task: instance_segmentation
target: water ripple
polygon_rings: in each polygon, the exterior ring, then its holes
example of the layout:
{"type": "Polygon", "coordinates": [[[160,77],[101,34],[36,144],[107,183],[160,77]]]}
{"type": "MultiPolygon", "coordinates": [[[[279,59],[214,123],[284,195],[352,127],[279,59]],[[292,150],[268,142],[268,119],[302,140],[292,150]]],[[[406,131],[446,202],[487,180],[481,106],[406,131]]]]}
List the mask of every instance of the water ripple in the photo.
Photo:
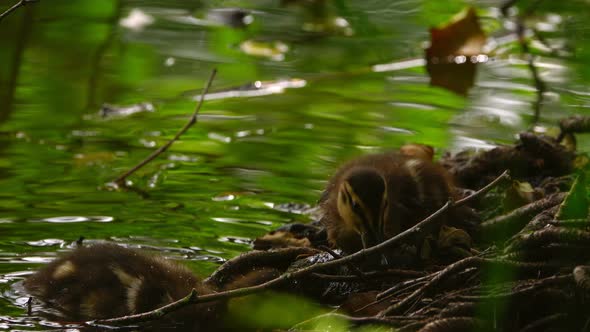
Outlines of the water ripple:
{"type": "Polygon", "coordinates": [[[111,216],[59,216],[57,217],[50,217],[37,220],[33,220],[39,222],[60,223],[67,223],[90,222],[112,222],[115,218],[111,216]]]}

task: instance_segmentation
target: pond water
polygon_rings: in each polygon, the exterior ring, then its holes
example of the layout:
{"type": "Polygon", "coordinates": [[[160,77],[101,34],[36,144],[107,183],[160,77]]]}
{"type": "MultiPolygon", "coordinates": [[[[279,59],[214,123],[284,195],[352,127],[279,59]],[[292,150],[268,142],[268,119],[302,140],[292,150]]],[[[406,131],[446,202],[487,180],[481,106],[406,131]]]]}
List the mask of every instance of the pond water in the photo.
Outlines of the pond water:
{"type": "MultiPolygon", "coordinates": [[[[328,177],[340,163],[358,154],[398,147],[409,142],[430,144],[439,150],[481,149],[512,141],[517,132],[533,128],[538,131],[552,130],[559,118],[576,113],[589,113],[590,103],[590,44],[587,23],[590,18],[587,1],[541,2],[525,21],[530,49],[540,78],[545,84],[539,122],[534,122],[534,105],[538,98],[535,83],[515,33],[515,8],[504,19],[495,0],[476,2],[482,26],[490,34],[486,46],[489,59],[478,65],[475,84],[465,97],[431,84],[422,59],[430,27],[442,24],[471,2],[427,0],[387,1],[317,1],[313,9],[290,1],[195,1],[117,0],[85,1],[52,0],[26,5],[0,22],[0,288],[0,329],[49,329],[54,323],[24,314],[26,298],[17,285],[26,275],[69,248],[82,235],[88,242],[108,240],[151,251],[182,261],[204,277],[227,259],[251,248],[251,239],[288,222],[310,220],[304,212],[315,203],[328,177]],[[213,67],[219,71],[196,124],[171,149],[130,177],[133,191],[116,191],[105,185],[170,139],[187,121],[213,67]],[[103,103],[127,108],[102,108],[103,103]]],[[[590,144],[581,139],[579,150],[590,151],[590,144]]]]}

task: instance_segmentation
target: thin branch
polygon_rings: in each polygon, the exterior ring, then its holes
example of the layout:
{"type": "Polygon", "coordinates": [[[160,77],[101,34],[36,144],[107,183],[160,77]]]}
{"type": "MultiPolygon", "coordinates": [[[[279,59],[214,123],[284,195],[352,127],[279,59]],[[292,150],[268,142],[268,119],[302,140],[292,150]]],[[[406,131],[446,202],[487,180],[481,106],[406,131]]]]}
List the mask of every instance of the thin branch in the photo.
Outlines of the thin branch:
{"type": "Polygon", "coordinates": [[[396,327],[399,327],[403,324],[408,324],[406,323],[419,320],[424,318],[422,317],[401,317],[403,316],[382,318],[376,317],[354,317],[338,313],[328,313],[317,316],[311,318],[307,320],[301,322],[291,327],[290,331],[300,330],[307,325],[323,319],[331,319],[329,318],[345,321],[355,326],[372,325],[384,325],[396,327]]]}
{"type": "Polygon", "coordinates": [[[86,322],[86,326],[115,325],[126,325],[158,319],[167,314],[175,311],[193,302],[198,295],[194,288],[188,295],[181,299],[164,306],[148,312],[132,315],[109,319],[103,319],[86,322]]]}
{"type": "Polygon", "coordinates": [[[496,186],[502,181],[509,180],[510,178],[509,170],[506,170],[491,182],[482,188],[468,196],[462,199],[455,202],[453,207],[458,207],[466,204],[482,196],[488,192],[496,186]]]}
{"type": "Polygon", "coordinates": [[[126,178],[144,166],[164,152],[176,141],[189,129],[197,122],[197,117],[200,110],[204,101],[206,95],[218,71],[214,68],[209,77],[208,81],[206,85],[203,89],[199,102],[190,118],[188,123],[183,126],[180,130],[172,139],[152,153],[146,158],[138,164],[114,180],[113,183],[119,186],[123,186],[126,178]]]}
{"type": "Polygon", "coordinates": [[[523,296],[530,295],[530,293],[542,288],[550,286],[561,286],[574,283],[574,279],[572,274],[565,275],[561,275],[553,276],[538,280],[535,280],[532,284],[520,289],[511,289],[508,291],[500,293],[496,293],[492,292],[484,295],[463,295],[456,298],[461,301],[472,301],[497,300],[513,298],[519,296],[523,296]]]}
{"type": "MultiPolygon", "coordinates": [[[[367,281],[363,272],[354,264],[351,263],[347,265],[351,268],[352,272],[362,280],[367,281]]],[[[330,248],[326,246],[322,245],[318,247],[318,248],[330,254],[334,259],[338,259],[342,258],[342,256],[335,252],[330,248]]]]}
{"type": "Polygon", "coordinates": [[[549,315],[541,318],[527,325],[520,330],[520,332],[530,332],[546,330],[550,330],[550,326],[557,329],[564,328],[564,325],[567,326],[564,322],[568,322],[570,318],[567,313],[557,313],[555,314],[549,315]]]}
{"type": "Polygon", "coordinates": [[[419,285],[423,282],[431,278],[433,275],[428,275],[409,280],[403,281],[405,282],[398,283],[392,287],[376,295],[376,299],[380,300],[385,298],[389,298],[391,295],[395,294],[399,291],[403,291],[415,286],[415,285],[419,285]]]}
{"type": "Polygon", "coordinates": [[[1,14],[0,15],[0,21],[1,21],[10,14],[17,9],[22,6],[24,6],[30,3],[34,3],[40,1],[38,0],[21,0],[14,5],[1,14]]]}
{"type": "MultiPolygon", "coordinates": [[[[317,271],[344,265],[378,253],[419,233],[426,227],[435,222],[438,217],[453,207],[459,204],[464,204],[472,200],[472,196],[482,195],[486,192],[492,189],[492,187],[508,176],[508,172],[506,171],[488,185],[487,185],[472,195],[454,204],[450,201],[426,218],[412,227],[385,241],[375,246],[361,250],[348,256],[317,264],[302,268],[292,272],[286,272],[278,277],[263,283],[253,286],[235,289],[199,296],[189,296],[150,312],[144,313],[106,320],[94,321],[97,323],[103,323],[118,324],[143,321],[147,318],[152,319],[161,313],[153,313],[161,311],[164,308],[172,307],[176,310],[190,304],[202,303],[222,300],[249,295],[267,290],[294,279],[311,274],[317,271]],[[190,301],[186,300],[190,297],[190,301]]],[[[428,283],[417,291],[424,290],[425,287],[430,288],[446,275],[447,268],[439,273],[428,283]]],[[[457,269],[456,264],[471,264],[475,261],[486,260],[478,257],[471,257],[451,265],[454,271],[457,269]]]]}
{"type": "Polygon", "coordinates": [[[541,270],[550,270],[555,269],[549,265],[534,263],[525,263],[500,259],[489,259],[473,256],[456,262],[439,271],[435,272],[428,276],[429,281],[421,287],[405,298],[381,312],[380,315],[384,316],[401,312],[413,305],[422,297],[429,294],[427,293],[438,285],[448,277],[457,275],[459,272],[468,268],[481,266],[485,264],[494,264],[496,268],[519,268],[521,272],[528,271],[533,271],[537,273],[541,270]]]}
{"type": "Polygon", "coordinates": [[[532,218],[539,213],[543,211],[558,205],[564,200],[566,193],[560,193],[556,193],[513,210],[507,213],[482,222],[480,226],[482,234],[486,234],[489,239],[497,240],[499,235],[510,234],[511,231],[520,231],[527,223],[532,218]]]}
{"type": "MultiPolygon", "coordinates": [[[[364,272],[363,275],[364,278],[373,279],[380,279],[388,277],[413,278],[420,278],[426,275],[422,272],[411,270],[389,269],[382,271],[374,271],[364,272]]],[[[352,282],[362,280],[361,276],[355,275],[337,275],[317,273],[310,274],[315,278],[323,280],[331,281],[348,282],[352,282]]]]}
{"type": "Polygon", "coordinates": [[[451,331],[477,331],[486,330],[486,326],[484,322],[480,319],[473,317],[451,317],[447,318],[439,318],[426,324],[421,330],[426,331],[438,331],[442,330],[451,331]]]}
{"type": "Polygon", "coordinates": [[[391,306],[380,313],[379,316],[383,317],[394,313],[403,311],[416,302],[420,298],[426,294],[435,286],[447,277],[473,265],[485,260],[478,257],[469,257],[452,264],[440,271],[433,273],[433,278],[427,283],[402,300],[391,306]]]}

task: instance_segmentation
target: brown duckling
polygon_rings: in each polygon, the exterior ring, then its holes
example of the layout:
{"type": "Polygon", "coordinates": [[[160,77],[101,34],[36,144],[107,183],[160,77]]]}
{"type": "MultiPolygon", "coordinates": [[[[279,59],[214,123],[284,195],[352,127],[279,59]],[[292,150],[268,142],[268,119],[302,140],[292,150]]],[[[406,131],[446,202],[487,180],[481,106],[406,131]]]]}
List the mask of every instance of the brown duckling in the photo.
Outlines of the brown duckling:
{"type": "Polygon", "coordinates": [[[362,156],[343,165],[330,180],[320,202],[324,214],[322,221],[326,227],[329,241],[333,245],[340,248],[348,254],[380,243],[411,227],[445,204],[451,198],[455,198],[451,179],[444,169],[431,161],[432,150],[418,145],[412,145],[403,150],[362,156]]]}
{"type": "MultiPolygon", "coordinates": [[[[147,255],[135,250],[112,244],[97,244],[87,247],[81,247],[47,265],[24,281],[25,288],[34,296],[65,315],[68,319],[86,320],[117,317],[149,311],[187,296],[194,288],[199,295],[213,293],[212,289],[206,286],[185,267],[160,257],[147,255]]],[[[156,323],[178,329],[180,324],[182,330],[209,330],[215,326],[223,304],[219,303],[204,303],[189,306],[165,316],[167,320],[156,323]]]]}

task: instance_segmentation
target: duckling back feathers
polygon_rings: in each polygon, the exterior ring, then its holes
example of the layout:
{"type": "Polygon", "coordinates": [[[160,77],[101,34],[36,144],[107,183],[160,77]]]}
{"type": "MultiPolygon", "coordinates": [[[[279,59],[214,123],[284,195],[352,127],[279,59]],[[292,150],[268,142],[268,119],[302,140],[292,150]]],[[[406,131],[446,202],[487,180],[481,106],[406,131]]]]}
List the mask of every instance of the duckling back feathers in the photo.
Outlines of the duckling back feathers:
{"type": "MultiPolygon", "coordinates": [[[[93,319],[117,317],[152,310],[188,295],[194,287],[200,295],[213,292],[206,287],[186,268],[160,257],[152,257],[133,250],[110,244],[99,244],[88,247],[79,248],[64,257],[57,259],[26,279],[23,285],[31,294],[73,319],[93,319]]],[[[188,314],[196,318],[214,314],[215,304],[191,305],[177,313],[181,315],[188,314]]]]}

